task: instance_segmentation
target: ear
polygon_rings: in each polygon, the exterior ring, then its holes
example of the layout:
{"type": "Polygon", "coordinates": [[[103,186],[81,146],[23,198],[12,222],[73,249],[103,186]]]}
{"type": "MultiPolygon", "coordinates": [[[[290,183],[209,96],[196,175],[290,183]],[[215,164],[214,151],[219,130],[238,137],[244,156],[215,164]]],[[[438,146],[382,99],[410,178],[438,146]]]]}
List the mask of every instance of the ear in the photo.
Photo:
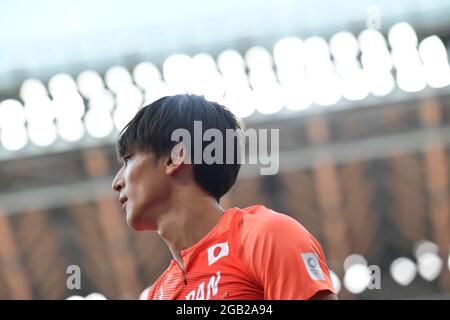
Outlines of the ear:
{"type": "Polygon", "coordinates": [[[172,149],[171,154],[166,161],[165,172],[167,175],[171,175],[175,173],[186,161],[186,157],[187,153],[186,154],[185,146],[181,143],[179,143],[172,149]]]}

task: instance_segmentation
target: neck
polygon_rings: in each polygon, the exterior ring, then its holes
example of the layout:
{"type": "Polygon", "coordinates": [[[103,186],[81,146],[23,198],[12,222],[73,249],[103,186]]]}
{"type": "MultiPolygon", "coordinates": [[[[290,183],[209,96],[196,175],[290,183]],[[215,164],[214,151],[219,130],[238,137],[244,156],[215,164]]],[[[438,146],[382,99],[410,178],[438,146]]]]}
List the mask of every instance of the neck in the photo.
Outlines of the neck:
{"type": "Polygon", "coordinates": [[[222,216],[224,211],[214,198],[204,194],[203,192],[195,192],[179,195],[171,201],[171,207],[160,218],[158,222],[158,231],[160,235],[167,244],[174,258],[184,270],[184,263],[181,255],[181,251],[186,249],[197,243],[215,227],[222,216]]]}

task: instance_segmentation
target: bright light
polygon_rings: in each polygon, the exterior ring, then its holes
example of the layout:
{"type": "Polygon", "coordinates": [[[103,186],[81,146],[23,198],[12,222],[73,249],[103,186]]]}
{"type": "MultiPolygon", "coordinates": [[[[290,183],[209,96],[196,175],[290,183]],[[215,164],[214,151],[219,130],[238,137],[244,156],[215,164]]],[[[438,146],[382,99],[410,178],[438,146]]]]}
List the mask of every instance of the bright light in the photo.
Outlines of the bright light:
{"type": "Polygon", "coordinates": [[[367,79],[366,75],[362,69],[358,68],[353,68],[355,69],[350,69],[344,72],[340,76],[342,88],[342,95],[347,99],[353,101],[361,100],[367,97],[369,93],[368,79],[367,79]]]}
{"type": "Polygon", "coordinates": [[[45,96],[49,95],[48,94],[47,90],[44,84],[40,80],[36,79],[26,79],[22,84],[20,90],[20,98],[24,101],[32,100],[37,97],[45,96]]]}
{"type": "Polygon", "coordinates": [[[447,266],[450,272],[450,253],[447,261],[447,266]]]}
{"type": "Polygon", "coordinates": [[[80,73],[77,78],[78,89],[84,96],[88,98],[101,91],[104,90],[104,84],[103,80],[99,74],[95,71],[91,70],[87,70],[80,73]]]}
{"type": "Polygon", "coordinates": [[[27,144],[28,140],[28,135],[26,130],[23,125],[18,125],[14,126],[10,126],[4,127],[0,131],[1,137],[0,135],[1,145],[7,150],[12,151],[16,151],[21,149],[27,144]]]}
{"type": "Polygon", "coordinates": [[[274,60],[276,65],[278,69],[293,69],[296,71],[300,70],[303,74],[304,62],[304,50],[303,41],[296,37],[289,37],[281,40],[276,43],[273,50],[274,60]]]}
{"type": "Polygon", "coordinates": [[[196,68],[200,71],[204,73],[208,73],[217,71],[217,67],[216,63],[214,59],[210,54],[204,53],[199,53],[192,57],[193,62],[196,68]]]}
{"type": "Polygon", "coordinates": [[[220,71],[225,78],[236,73],[243,73],[245,70],[245,63],[244,59],[240,53],[235,50],[226,50],[219,55],[217,61],[218,66],[220,71]]]}
{"type": "Polygon", "coordinates": [[[99,92],[97,92],[92,96],[91,97],[89,101],[89,108],[92,109],[101,109],[110,112],[113,110],[115,102],[114,96],[107,90],[103,90],[99,92]]]}
{"type": "Polygon", "coordinates": [[[88,300],[107,300],[105,296],[103,294],[97,293],[92,293],[88,295],[87,295],[85,299],[88,300]]]}
{"type": "Polygon", "coordinates": [[[250,48],[246,53],[245,56],[245,60],[249,69],[269,68],[273,68],[272,67],[273,62],[271,54],[268,51],[268,50],[262,47],[258,46],[250,48]]]}
{"type": "Polygon", "coordinates": [[[427,85],[425,72],[421,66],[417,66],[414,68],[409,69],[405,68],[399,69],[397,71],[397,84],[399,88],[406,92],[418,92],[424,89],[427,85]]]}
{"type": "Polygon", "coordinates": [[[362,292],[367,288],[370,283],[370,270],[365,265],[361,264],[354,264],[349,266],[345,273],[343,282],[348,291],[354,294],[358,294],[362,292]]]}
{"type": "Polygon", "coordinates": [[[59,96],[64,96],[68,94],[72,94],[77,92],[77,86],[74,79],[69,74],[61,73],[60,74],[54,75],[49,81],[48,85],[50,94],[54,97],[59,96]]]}
{"type": "Polygon", "coordinates": [[[54,120],[55,116],[55,108],[52,102],[48,96],[35,97],[33,100],[27,100],[24,107],[25,115],[26,118],[29,123],[50,123],[54,120]]]}
{"type": "Polygon", "coordinates": [[[390,268],[390,272],[393,279],[402,286],[406,286],[410,284],[414,279],[417,273],[417,268],[415,263],[411,259],[404,257],[400,257],[392,262],[390,268]]]}
{"type": "Polygon", "coordinates": [[[346,258],[343,265],[344,269],[345,270],[346,270],[351,266],[355,264],[360,264],[365,266],[369,265],[367,263],[367,261],[362,255],[356,254],[352,254],[346,258]]]}
{"type": "Polygon", "coordinates": [[[186,55],[182,54],[176,54],[171,56],[166,59],[163,65],[163,73],[164,79],[172,93],[175,94],[187,93],[192,92],[194,76],[195,72],[196,72],[192,58],[186,55]]]}
{"type": "Polygon", "coordinates": [[[113,115],[113,119],[115,127],[119,130],[119,131],[123,129],[128,122],[131,121],[134,116],[138,110],[132,108],[122,107],[120,108],[116,108],[113,115]]]}
{"type": "Polygon", "coordinates": [[[308,88],[308,84],[305,80],[304,82],[298,85],[292,85],[288,86],[284,84],[281,89],[283,93],[282,96],[283,96],[284,104],[288,109],[297,111],[298,110],[303,110],[311,106],[312,102],[311,93],[308,88]]]}
{"type": "Polygon", "coordinates": [[[58,96],[54,98],[53,102],[54,110],[56,119],[67,122],[71,120],[81,119],[85,112],[85,107],[83,98],[77,93],[72,93],[64,97],[58,96]]]}
{"type": "Polygon", "coordinates": [[[304,43],[306,63],[307,67],[307,71],[309,71],[308,68],[314,71],[319,72],[329,72],[333,70],[333,66],[330,59],[330,50],[327,42],[324,38],[320,37],[311,37],[306,39],[304,43]]]}
{"type": "Polygon", "coordinates": [[[6,127],[12,125],[16,126],[17,125],[23,125],[25,122],[25,115],[23,105],[19,101],[12,99],[8,99],[0,102],[0,127],[6,127]]]}
{"type": "Polygon", "coordinates": [[[36,145],[41,147],[45,147],[50,145],[56,140],[57,136],[56,128],[53,123],[39,122],[29,122],[28,125],[28,132],[30,139],[30,141],[36,145]]]}
{"type": "Polygon", "coordinates": [[[87,131],[92,137],[97,138],[103,138],[107,136],[111,133],[113,129],[113,125],[111,117],[108,111],[103,109],[93,108],[88,110],[85,116],[85,124],[87,131]]]}
{"type": "Polygon", "coordinates": [[[225,93],[224,102],[228,109],[239,118],[243,118],[249,116],[254,113],[255,109],[255,101],[253,93],[251,89],[247,87],[237,87],[230,90],[225,93]]]}
{"type": "Polygon", "coordinates": [[[143,105],[145,106],[150,104],[159,99],[165,96],[170,95],[170,91],[167,86],[163,81],[158,81],[153,84],[152,88],[145,91],[145,96],[143,105]]]}
{"type": "Polygon", "coordinates": [[[388,36],[389,42],[392,47],[402,47],[413,48],[417,47],[418,39],[415,31],[413,27],[409,23],[405,22],[401,22],[396,24],[389,29],[388,36]]]}
{"type": "Polygon", "coordinates": [[[121,88],[117,93],[116,100],[117,98],[117,108],[124,108],[133,109],[137,110],[142,105],[143,99],[143,94],[139,88],[134,85],[130,84],[130,85],[121,88]]]}
{"type": "Polygon", "coordinates": [[[156,82],[161,81],[161,74],[159,70],[153,63],[147,62],[140,62],[133,70],[133,77],[136,84],[141,88],[146,90],[151,89],[153,84],[156,82]]]}
{"type": "Polygon", "coordinates": [[[65,299],[68,300],[85,300],[85,298],[81,296],[77,295],[71,295],[73,296],[69,296],[69,297],[65,299]]]}
{"type": "Polygon", "coordinates": [[[337,295],[340,292],[341,288],[341,281],[337,275],[334,271],[330,270],[330,276],[337,295]]]}
{"type": "Polygon", "coordinates": [[[330,39],[330,48],[333,55],[336,59],[341,60],[349,60],[347,59],[355,60],[359,52],[358,42],[353,34],[349,32],[344,31],[336,34],[330,39]]]}
{"type": "Polygon", "coordinates": [[[442,269],[443,263],[442,259],[439,257],[438,252],[439,248],[435,243],[426,240],[422,240],[417,243],[414,250],[417,261],[419,274],[427,281],[432,281],[437,278],[442,269]]]}
{"type": "Polygon", "coordinates": [[[74,142],[79,140],[83,137],[85,130],[83,124],[84,123],[80,120],[72,119],[71,121],[70,119],[66,121],[59,121],[57,124],[57,128],[59,136],[66,141],[70,142],[74,142]]]}
{"type": "Polygon", "coordinates": [[[443,263],[442,259],[435,253],[429,252],[421,255],[418,260],[418,267],[419,273],[424,279],[428,281],[432,281],[436,279],[439,275],[442,269],[443,263]]]}
{"type": "Polygon", "coordinates": [[[367,52],[363,51],[361,55],[361,63],[364,69],[368,73],[375,74],[379,74],[390,73],[393,67],[392,57],[387,48],[383,48],[377,50],[367,52]]]}
{"type": "Polygon", "coordinates": [[[422,62],[426,65],[434,66],[444,64],[448,66],[448,57],[447,52],[445,46],[440,38],[434,35],[426,38],[422,40],[419,46],[419,52],[422,62]]]}
{"type": "Polygon", "coordinates": [[[276,84],[272,86],[269,86],[254,90],[255,104],[258,111],[263,114],[273,114],[281,110],[284,105],[283,101],[282,92],[280,86],[276,84]]]}
{"type": "Polygon", "coordinates": [[[387,43],[382,33],[377,30],[373,29],[366,29],[359,34],[358,39],[359,45],[362,52],[366,52],[369,53],[374,51],[376,52],[380,50],[382,48],[387,48],[387,43]]]}
{"type": "Polygon", "coordinates": [[[263,88],[268,86],[272,86],[276,84],[276,76],[272,69],[257,69],[255,70],[250,70],[249,75],[249,81],[253,89],[263,88]]]}
{"type": "Polygon", "coordinates": [[[341,84],[336,74],[331,74],[325,77],[321,77],[317,76],[309,79],[313,98],[313,101],[317,104],[321,106],[327,106],[332,105],[336,103],[340,100],[341,96],[341,84]]]}
{"type": "Polygon", "coordinates": [[[427,80],[429,85],[434,88],[441,88],[446,86],[450,84],[450,67],[448,62],[448,58],[446,49],[440,38],[436,36],[430,36],[422,41],[419,46],[419,51],[420,57],[425,67],[425,71],[427,76],[427,80]]]}
{"type": "Polygon", "coordinates": [[[415,244],[414,254],[415,254],[416,259],[418,259],[424,254],[428,253],[432,253],[437,254],[439,249],[437,245],[434,243],[430,241],[426,240],[421,240],[415,244]]]}
{"type": "Polygon", "coordinates": [[[125,67],[121,66],[113,66],[106,72],[105,77],[105,81],[109,89],[113,91],[113,92],[117,92],[119,90],[124,86],[126,86],[132,83],[132,78],[130,73],[125,67]]]}
{"type": "Polygon", "coordinates": [[[369,73],[367,74],[368,80],[369,85],[370,83],[370,90],[373,95],[379,97],[385,96],[391,92],[395,87],[395,80],[393,76],[390,72],[384,74],[369,73]]]}
{"type": "Polygon", "coordinates": [[[216,64],[214,58],[210,55],[205,53],[201,53],[196,55],[192,58],[194,66],[196,71],[194,75],[193,92],[200,95],[204,95],[207,100],[214,101],[219,102],[217,101],[222,101],[225,89],[225,84],[223,76],[218,72],[216,64]]]}

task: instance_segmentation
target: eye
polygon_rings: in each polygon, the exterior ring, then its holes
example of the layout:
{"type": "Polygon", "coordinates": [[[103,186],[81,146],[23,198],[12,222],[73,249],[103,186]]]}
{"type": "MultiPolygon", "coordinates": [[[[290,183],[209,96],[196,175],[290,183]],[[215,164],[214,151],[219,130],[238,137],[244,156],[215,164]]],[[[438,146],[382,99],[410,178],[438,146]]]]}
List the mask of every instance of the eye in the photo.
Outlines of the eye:
{"type": "Polygon", "coordinates": [[[132,156],[125,156],[123,159],[125,164],[127,164],[129,160],[131,157],[132,156]]]}

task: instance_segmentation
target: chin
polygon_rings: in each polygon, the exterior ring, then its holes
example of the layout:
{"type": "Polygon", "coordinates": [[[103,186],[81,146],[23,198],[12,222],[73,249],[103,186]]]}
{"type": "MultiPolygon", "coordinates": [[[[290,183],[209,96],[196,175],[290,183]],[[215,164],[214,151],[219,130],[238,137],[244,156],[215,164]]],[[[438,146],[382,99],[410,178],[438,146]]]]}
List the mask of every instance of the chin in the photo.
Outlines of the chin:
{"type": "Polygon", "coordinates": [[[127,214],[127,223],[130,228],[135,231],[146,231],[144,230],[152,231],[153,229],[154,228],[150,228],[139,216],[135,216],[131,213],[127,214]]]}

